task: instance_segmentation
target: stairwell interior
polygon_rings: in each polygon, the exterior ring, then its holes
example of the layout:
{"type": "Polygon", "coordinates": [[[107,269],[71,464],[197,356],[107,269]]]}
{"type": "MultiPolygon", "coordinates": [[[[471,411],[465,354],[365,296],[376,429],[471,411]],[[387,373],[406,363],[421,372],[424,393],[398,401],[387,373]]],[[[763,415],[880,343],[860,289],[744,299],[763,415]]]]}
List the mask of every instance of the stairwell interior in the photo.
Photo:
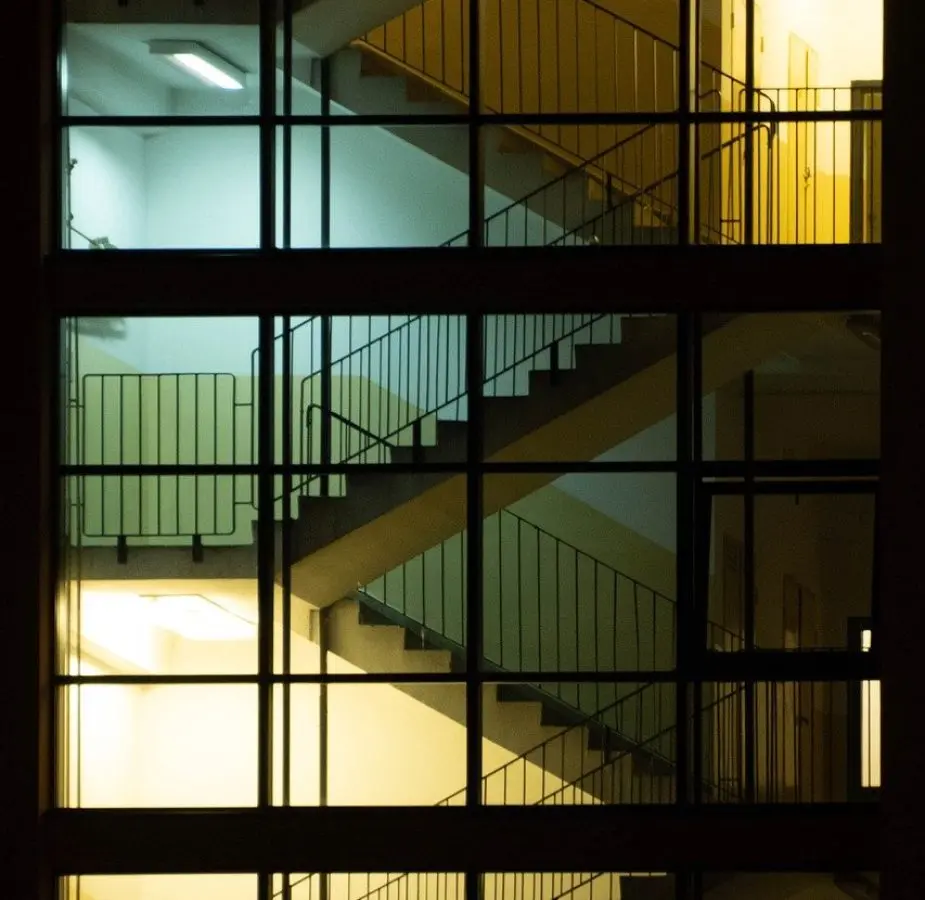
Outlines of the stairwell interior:
{"type": "MultiPolygon", "coordinates": [[[[520,115],[525,123],[483,128],[485,243],[490,246],[670,245],[677,242],[678,127],[644,119],[679,107],[677,9],[671,0],[644,3],[633,0],[485,0],[481,7],[483,112],[520,115]],[[529,116],[549,113],[634,114],[639,123],[531,126],[529,116]]],[[[257,130],[243,125],[185,126],[183,119],[255,116],[260,91],[257,24],[219,4],[188,18],[176,10],[159,20],[156,4],[114,9],[88,0],[68,3],[66,112],[82,123],[66,130],[66,246],[82,248],[251,248],[258,244],[259,162],[257,130]],[[212,89],[175,67],[159,49],[168,40],[184,42],[235,72],[241,90],[212,89]],[[130,116],[173,117],[168,127],[96,127],[93,118],[130,116]]],[[[280,244],[291,248],[466,245],[468,226],[469,132],[456,118],[469,112],[468,34],[464,0],[335,3],[297,4],[290,29],[279,31],[281,61],[291,47],[291,79],[276,73],[280,111],[298,115],[375,115],[396,123],[332,128],[327,136],[316,124],[282,130],[277,152],[280,244]],[[431,116],[428,127],[412,123],[413,116],[431,116]]],[[[880,124],[768,121],[750,130],[733,124],[703,124],[694,136],[698,218],[694,240],[710,244],[879,242],[880,124]],[[753,211],[745,216],[745,202],[751,192],[753,211]]],[[[741,0],[703,3],[695,105],[705,112],[743,111],[749,101],[760,114],[881,108],[881,60],[862,38],[882,27],[882,9],[870,0],[852,0],[853,28],[835,33],[784,0],[766,0],[757,19],[756,92],[750,101],[745,88],[741,0]]]]}
{"type": "MultiPolygon", "coordinates": [[[[671,315],[496,315],[481,319],[480,423],[485,461],[523,466],[522,472],[484,475],[477,568],[469,567],[466,473],[471,428],[466,317],[434,315],[310,317],[279,323],[273,347],[273,511],[276,560],[275,671],[282,676],[374,675],[377,681],[280,683],[275,692],[275,804],[457,804],[465,801],[470,572],[481,575],[482,803],[530,805],[675,802],[678,704],[672,679],[677,638],[677,323],[671,315]]],[[[59,671],[89,680],[64,688],[64,806],[249,806],[256,795],[257,688],[195,679],[256,674],[260,406],[265,395],[256,319],[72,319],[64,334],[65,462],[76,469],[63,481],[64,579],[59,608],[59,671]],[[165,675],[166,683],[105,683],[109,675],[165,675]],[[188,474],[133,474],[136,466],[189,466],[188,474]]],[[[89,117],[69,130],[66,209],[70,248],[245,248],[258,245],[258,134],[248,126],[93,127],[92,116],[238,116],[256,110],[256,25],[231,15],[213,21],[149,21],[151,14],[81,1],[68,6],[69,114],[89,117]],[[192,85],[149,50],[151,39],[198,40],[243,71],[243,89],[223,95],[192,85]]],[[[284,233],[289,247],[466,246],[469,151],[465,126],[399,124],[402,116],[456,114],[468,110],[468,38],[461,0],[357,4],[348,17],[321,1],[294,5],[290,112],[394,115],[397,124],[330,129],[329,220],[324,226],[320,127],[290,128],[284,233]]],[[[841,650],[869,631],[874,503],[863,493],[758,496],[753,530],[745,525],[742,495],[712,490],[697,534],[704,571],[703,645],[722,654],[744,650],[743,545],[751,532],[755,565],[754,644],[763,650],[841,650]]],[[[879,454],[879,354],[842,315],[718,315],[704,320],[700,387],[704,459],[740,461],[746,420],[753,419],[755,455],[770,459],[871,459],[879,454]]],[[[654,244],[677,242],[677,126],[532,126],[486,128],[484,243],[496,246],[654,244]]],[[[665,112],[677,108],[677,16],[672,3],[502,2],[484,4],[483,104],[487,112],[665,112]]],[[[746,242],[745,195],[755,197],[754,241],[772,243],[879,241],[878,126],[786,124],[746,129],[705,125],[697,147],[699,242],[722,245],[746,242]],[[747,146],[757,160],[751,192],[743,184],[747,146]]],[[[878,787],[879,765],[870,757],[876,687],[833,684],[706,684],[695,712],[704,735],[697,788],[705,802],[831,802],[878,787]],[[754,759],[746,760],[745,718],[755,723],[754,759]]],[[[792,111],[880,105],[877,65],[824,40],[769,0],[765,5],[759,109],[792,111]]],[[[668,873],[486,876],[485,893],[585,900],[674,896],[668,873]]],[[[742,35],[734,4],[705,4],[697,101],[706,109],[742,108],[742,35]]],[[[289,897],[454,900],[462,876],[397,873],[360,876],[286,875],[289,897]]],[[[732,877],[709,883],[710,900],[741,896],[839,898],[867,888],[843,873],[764,886],[732,877]]],[[[73,897],[244,896],[249,882],[116,882],[83,878],[73,897]]]]}
{"type": "MultiPolygon", "coordinates": [[[[485,318],[482,405],[486,458],[575,468],[485,476],[482,533],[483,802],[513,804],[673,803],[675,796],[676,695],[671,681],[676,641],[674,492],[676,327],[671,316],[535,316],[485,318]],[[666,471],[607,471],[607,464],[624,460],[666,471]]],[[[465,802],[468,567],[464,475],[469,409],[465,368],[466,321],[452,316],[364,317],[306,317],[278,335],[273,347],[287,363],[275,377],[278,461],[350,464],[347,474],[282,474],[274,487],[278,561],[287,517],[288,568],[277,567],[276,664],[280,673],[376,675],[378,683],[279,686],[278,764],[290,774],[277,785],[279,803],[452,804],[465,802]],[[329,748],[321,788],[319,741],[329,748]],[[376,733],[375,755],[357,736],[376,733]]],[[[67,479],[67,586],[61,597],[62,665],[71,675],[227,676],[257,671],[256,477],[234,472],[255,462],[259,358],[254,320],[74,320],[69,330],[68,460],[97,472],[67,479]],[[124,469],[141,465],[201,466],[200,475],[129,475],[124,469]],[[227,359],[211,366],[196,331],[227,359]]],[[[704,452],[712,459],[733,459],[740,447],[745,384],[752,379],[758,451],[772,457],[877,456],[878,355],[840,315],[718,316],[704,325],[704,452]]],[[[86,685],[70,687],[68,806],[249,805],[256,789],[256,690],[244,684],[86,685]]],[[[768,496],[756,500],[756,644],[769,649],[844,649],[870,608],[873,511],[870,496],[768,496]]],[[[848,797],[852,697],[848,685],[767,683],[756,687],[758,800],[824,802],[848,797]]],[[[741,496],[714,496],[708,546],[708,648],[723,653],[743,649],[740,546],[743,535],[741,496]]],[[[746,790],[742,735],[745,698],[738,684],[718,683],[705,688],[699,709],[705,734],[701,790],[707,803],[740,803],[746,790]]],[[[590,874],[562,891],[648,897],[668,885],[668,876],[590,874]]]]}

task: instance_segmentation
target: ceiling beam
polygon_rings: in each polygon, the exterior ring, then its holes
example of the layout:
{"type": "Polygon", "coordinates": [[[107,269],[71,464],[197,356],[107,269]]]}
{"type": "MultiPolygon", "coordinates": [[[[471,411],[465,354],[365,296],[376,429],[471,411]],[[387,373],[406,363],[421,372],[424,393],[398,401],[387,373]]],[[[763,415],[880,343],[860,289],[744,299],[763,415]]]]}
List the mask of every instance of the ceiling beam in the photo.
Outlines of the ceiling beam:
{"type": "Polygon", "coordinates": [[[789,870],[816,871],[875,870],[879,867],[879,819],[876,805],[727,806],[723,807],[623,806],[512,807],[296,808],[267,810],[125,811],[103,810],[57,811],[44,817],[44,841],[55,871],[60,874],[223,872],[411,872],[670,871],[682,867],[727,871],[765,871],[778,869],[784,860],[789,870]]]}
{"type": "Polygon", "coordinates": [[[217,253],[128,251],[90,253],[72,251],[49,258],[46,264],[54,307],[60,315],[200,315],[313,314],[515,313],[619,311],[623,312],[872,310],[878,306],[882,279],[882,249],[879,245],[853,246],[817,246],[649,248],[503,248],[474,251],[456,248],[217,253]]]}

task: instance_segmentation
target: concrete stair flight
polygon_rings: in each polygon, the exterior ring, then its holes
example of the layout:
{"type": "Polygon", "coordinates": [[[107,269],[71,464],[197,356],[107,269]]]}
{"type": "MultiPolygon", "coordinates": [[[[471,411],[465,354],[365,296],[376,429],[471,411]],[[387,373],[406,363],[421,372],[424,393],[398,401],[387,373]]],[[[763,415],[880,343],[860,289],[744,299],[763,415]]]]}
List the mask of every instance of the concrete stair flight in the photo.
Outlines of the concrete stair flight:
{"type": "MultiPolygon", "coordinates": [[[[542,460],[560,462],[591,460],[674,413],[675,335],[673,318],[656,316],[623,318],[620,343],[576,345],[574,368],[531,369],[526,396],[486,396],[483,401],[486,459],[507,462],[542,460]]],[[[335,602],[361,586],[465,528],[465,475],[441,471],[393,474],[360,470],[344,476],[344,496],[317,496],[306,490],[299,500],[299,514],[292,524],[293,590],[320,608],[335,602]]],[[[823,317],[813,315],[781,317],[775,320],[748,315],[713,319],[704,334],[703,394],[707,394],[782,351],[795,352],[822,327],[823,317]]],[[[464,459],[466,421],[445,422],[437,418],[435,446],[400,447],[380,462],[459,462],[464,459]]],[[[486,479],[483,502],[485,516],[494,513],[555,480],[555,473],[532,473],[521,477],[486,479]]],[[[411,423],[403,420],[402,430],[408,432],[411,423]]],[[[528,364],[538,356],[519,361],[528,364]]]]}

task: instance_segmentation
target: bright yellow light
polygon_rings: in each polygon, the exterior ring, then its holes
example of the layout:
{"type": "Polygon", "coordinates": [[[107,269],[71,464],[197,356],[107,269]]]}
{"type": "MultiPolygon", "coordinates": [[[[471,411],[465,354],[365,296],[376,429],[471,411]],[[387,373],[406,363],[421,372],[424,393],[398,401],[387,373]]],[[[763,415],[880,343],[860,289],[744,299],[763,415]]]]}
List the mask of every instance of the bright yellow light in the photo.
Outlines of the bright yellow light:
{"type": "Polygon", "coordinates": [[[91,676],[99,676],[103,674],[102,670],[93,664],[85,660],[80,660],[76,654],[69,655],[69,666],[68,673],[72,675],[91,676]]]}
{"type": "Polygon", "coordinates": [[[80,627],[82,638],[94,646],[94,654],[106,657],[113,656],[135,668],[145,671],[153,671],[156,667],[157,639],[152,627],[149,603],[138,595],[127,593],[84,591],[80,599],[80,627]]]}
{"type": "Polygon", "coordinates": [[[256,632],[253,624],[200,595],[166,595],[151,598],[152,619],[155,624],[172,631],[190,640],[203,641],[239,641],[252,639],[256,632]]]}

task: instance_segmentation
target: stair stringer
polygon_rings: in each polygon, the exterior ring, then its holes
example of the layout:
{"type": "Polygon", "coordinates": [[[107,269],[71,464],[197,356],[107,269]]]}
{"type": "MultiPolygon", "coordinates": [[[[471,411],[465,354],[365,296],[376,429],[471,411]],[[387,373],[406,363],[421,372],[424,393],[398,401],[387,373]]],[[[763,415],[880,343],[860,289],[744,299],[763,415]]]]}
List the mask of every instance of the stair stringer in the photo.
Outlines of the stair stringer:
{"type": "Polygon", "coordinates": [[[350,4],[339,0],[313,0],[293,14],[292,27],[293,38],[315,56],[326,57],[343,47],[348,43],[420,4],[420,0],[351,0],[350,4]]]}
{"type": "MultiPolygon", "coordinates": [[[[390,59],[371,45],[358,42],[331,57],[334,100],[357,114],[420,115],[464,114],[467,108],[465,98],[396,60],[390,59]],[[421,83],[427,87],[419,99],[409,97],[410,86],[421,83]],[[365,59],[376,59],[376,74],[363,74],[365,59]]],[[[501,126],[486,130],[484,183],[513,203],[556,181],[564,172],[584,165],[586,160],[568,153],[525,127],[501,126]]],[[[532,213],[568,233],[606,214],[605,195],[599,178],[578,172],[551,188],[551,197],[541,192],[525,202],[532,213]]],[[[399,126],[391,130],[395,135],[463,173],[469,172],[468,135],[460,126],[434,127],[399,126]]],[[[617,208],[608,221],[621,223],[613,230],[631,244],[633,223],[643,214],[640,204],[621,205],[638,187],[621,191],[615,186],[611,203],[617,208]]],[[[488,222],[487,238],[489,245],[501,241],[502,221],[496,219],[488,222]]],[[[556,240],[559,234],[544,231],[546,243],[556,240]]]]}
{"type": "MultiPolygon", "coordinates": [[[[644,334],[637,344],[632,337],[619,346],[578,348],[580,356],[594,361],[560,373],[557,383],[538,373],[528,398],[486,398],[485,438],[491,462],[545,461],[562,462],[592,459],[675,413],[676,355],[664,335],[644,334]]],[[[345,498],[306,498],[292,532],[297,561],[292,568],[293,589],[319,607],[330,605],[362,585],[466,529],[465,476],[438,472],[395,475],[363,472],[347,476],[345,498]]],[[[731,318],[704,337],[702,388],[706,395],[783,351],[798,352],[826,325],[824,315],[804,314],[775,317],[748,315],[731,318]]],[[[490,515],[554,481],[556,474],[532,473],[510,478],[486,479],[482,514],[490,515]]]]}
{"type": "MultiPolygon", "coordinates": [[[[541,754],[528,756],[534,766],[519,766],[503,778],[487,779],[487,803],[529,804],[546,796],[555,804],[562,785],[580,781],[585,773],[602,770],[605,760],[601,751],[589,748],[587,729],[544,725],[540,701],[515,703],[500,701],[494,687],[489,685],[483,694],[482,721],[483,736],[517,756],[527,754],[545,741],[555,738],[555,751],[545,756],[543,768],[539,764],[541,754]]],[[[443,650],[406,650],[405,629],[397,625],[360,624],[360,602],[347,598],[329,608],[326,629],[328,648],[331,652],[368,672],[380,674],[449,674],[452,670],[451,653],[443,650]]],[[[466,686],[461,683],[418,684],[396,683],[395,687],[432,709],[465,726],[466,720],[466,686]]],[[[597,790],[597,795],[587,794],[586,803],[611,795],[611,775],[593,781],[588,777],[579,790],[597,790]]],[[[626,763],[619,766],[620,776],[628,783],[636,778],[631,753],[624,753],[626,763]]],[[[638,787],[634,793],[642,795],[644,788],[638,787]]],[[[576,791],[570,791],[569,796],[576,797],[576,791]]]]}

